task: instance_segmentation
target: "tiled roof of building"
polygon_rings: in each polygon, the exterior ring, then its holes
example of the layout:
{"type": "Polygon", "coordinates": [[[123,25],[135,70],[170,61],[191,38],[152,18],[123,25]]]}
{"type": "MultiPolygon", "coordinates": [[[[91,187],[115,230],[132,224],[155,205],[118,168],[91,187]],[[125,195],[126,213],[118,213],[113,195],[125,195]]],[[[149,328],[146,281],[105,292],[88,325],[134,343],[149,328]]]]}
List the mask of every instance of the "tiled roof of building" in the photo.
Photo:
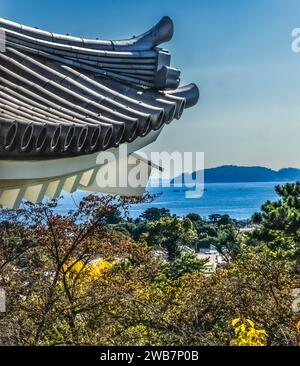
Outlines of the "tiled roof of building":
{"type": "Polygon", "coordinates": [[[126,142],[132,142],[138,137],[146,136],[149,132],[161,129],[164,124],[169,124],[174,118],[179,119],[185,109],[196,104],[199,97],[198,87],[193,84],[180,88],[180,71],[170,66],[170,55],[168,51],[157,46],[170,40],[173,34],[173,24],[170,18],[164,17],[158,24],[144,34],[127,40],[115,41],[92,40],[56,34],[25,26],[0,18],[0,29],[3,36],[0,58],[0,158],[28,159],[70,157],[102,151],[126,142]]]}

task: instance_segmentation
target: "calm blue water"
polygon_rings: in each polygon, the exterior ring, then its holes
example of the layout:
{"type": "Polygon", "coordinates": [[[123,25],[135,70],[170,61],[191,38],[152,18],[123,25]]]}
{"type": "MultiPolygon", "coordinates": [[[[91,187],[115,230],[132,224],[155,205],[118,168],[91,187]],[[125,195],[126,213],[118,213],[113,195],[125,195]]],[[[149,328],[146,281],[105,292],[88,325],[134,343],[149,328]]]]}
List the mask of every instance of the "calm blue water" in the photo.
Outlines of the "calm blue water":
{"type": "MultiPolygon", "coordinates": [[[[216,184],[206,184],[206,190],[202,198],[192,199],[185,199],[185,188],[179,188],[180,192],[174,192],[174,187],[162,188],[150,188],[149,191],[152,194],[161,194],[153,203],[136,205],[132,207],[130,212],[132,217],[137,217],[145,210],[150,207],[164,208],[168,208],[171,212],[180,216],[193,212],[207,217],[211,214],[217,213],[222,214],[227,214],[236,219],[241,220],[250,218],[253,213],[259,210],[261,206],[265,201],[269,200],[273,201],[279,199],[274,191],[274,187],[280,183],[271,183],[238,183],[216,184]]],[[[79,200],[89,193],[79,191],[71,195],[66,195],[64,199],[59,205],[59,211],[62,213],[75,208],[75,204],[81,201],[79,200]]]]}

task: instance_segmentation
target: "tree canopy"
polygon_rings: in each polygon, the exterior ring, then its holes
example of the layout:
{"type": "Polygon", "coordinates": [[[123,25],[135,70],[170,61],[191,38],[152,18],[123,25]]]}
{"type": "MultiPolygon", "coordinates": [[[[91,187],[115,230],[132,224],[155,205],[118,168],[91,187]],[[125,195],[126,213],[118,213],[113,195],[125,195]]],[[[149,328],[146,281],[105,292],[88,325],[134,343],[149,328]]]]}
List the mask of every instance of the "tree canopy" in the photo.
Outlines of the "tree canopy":
{"type": "Polygon", "coordinates": [[[57,201],[52,201],[38,205],[26,204],[18,211],[2,210],[0,228],[0,285],[7,293],[7,312],[0,314],[0,345],[11,345],[225,345],[232,346],[255,345],[260,346],[299,345],[300,327],[299,299],[295,298],[295,289],[300,288],[299,267],[299,228],[300,221],[299,184],[289,184],[276,188],[280,200],[274,202],[266,202],[253,221],[256,229],[243,233],[238,222],[225,215],[214,215],[206,219],[194,214],[178,217],[165,210],[149,209],[137,219],[128,217],[128,207],[140,201],[108,196],[88,196],[80,204],[77,209],[61,216],[56,209],[57,201]],[[223,262],[214,273],[207,273],[207,262],[199,257],[198,250],[213,245],[223,258],[223,262]]]}

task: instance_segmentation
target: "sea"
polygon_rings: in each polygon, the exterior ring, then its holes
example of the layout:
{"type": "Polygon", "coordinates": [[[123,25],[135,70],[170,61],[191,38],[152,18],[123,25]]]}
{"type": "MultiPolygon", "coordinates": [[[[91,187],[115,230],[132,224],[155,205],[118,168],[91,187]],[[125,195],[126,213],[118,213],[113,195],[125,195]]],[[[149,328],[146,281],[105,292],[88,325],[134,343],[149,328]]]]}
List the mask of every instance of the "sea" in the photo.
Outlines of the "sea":
{"type": "MultiPolygon", "coordinates": [[[[268,200],[273,201],[280,199],[275,192],[275,186],[285,183],[277,182],[253,182],[249,183],[214,183],[206,184],[201,198],[186,198],[186,188],[162,187],[148,187],[147,191],[152,195],[156,196],[154,202],[135,205],[131,207],[129,212],[131,217],[136,218],[140,215],[147,209],[151,207],[162,208],[168,208],[174,215],[183,216],[192,213],[197,213],[203,217],[207,217],[212,214],[227,214],[237,220],[247,220],[256,212],[260,210],[262,204],[268,200]]],[[[59,203],[57,210],[62,214],[76,208],[81,199],[88,194],[88,192],[78,191],[76,193],[64,195],[64,197],[59,203]]]]}

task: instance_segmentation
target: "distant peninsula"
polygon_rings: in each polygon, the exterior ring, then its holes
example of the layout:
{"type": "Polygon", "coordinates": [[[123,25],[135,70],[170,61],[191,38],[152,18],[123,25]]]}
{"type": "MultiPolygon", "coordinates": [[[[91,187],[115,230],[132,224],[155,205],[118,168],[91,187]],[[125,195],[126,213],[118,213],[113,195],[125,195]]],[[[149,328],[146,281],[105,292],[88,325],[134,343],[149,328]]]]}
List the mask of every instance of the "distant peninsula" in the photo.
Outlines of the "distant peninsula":
{"type": "MultiPolygon", "coordinates": [[[[205,183],[231,183],[254,182],[291,182],[300,181],[300,169],[294,168],[284,168],[277,171],[269,168],[256,166],[252,167],[228,165],[214,168],[205,169],[204,173],[204,177],[205,183]]],[[[183,173],[181,177],[177,177],[176,181],[182,177],[184,177],[185,182],[189,181],[191,177],[191,174],[187,173],[183,173]]],[[[196,176],[196,172],[192,173],[192,179],[196,176]]],[[[171,179],[171,184],[174,184],[175,179],[171,179]]]]}

